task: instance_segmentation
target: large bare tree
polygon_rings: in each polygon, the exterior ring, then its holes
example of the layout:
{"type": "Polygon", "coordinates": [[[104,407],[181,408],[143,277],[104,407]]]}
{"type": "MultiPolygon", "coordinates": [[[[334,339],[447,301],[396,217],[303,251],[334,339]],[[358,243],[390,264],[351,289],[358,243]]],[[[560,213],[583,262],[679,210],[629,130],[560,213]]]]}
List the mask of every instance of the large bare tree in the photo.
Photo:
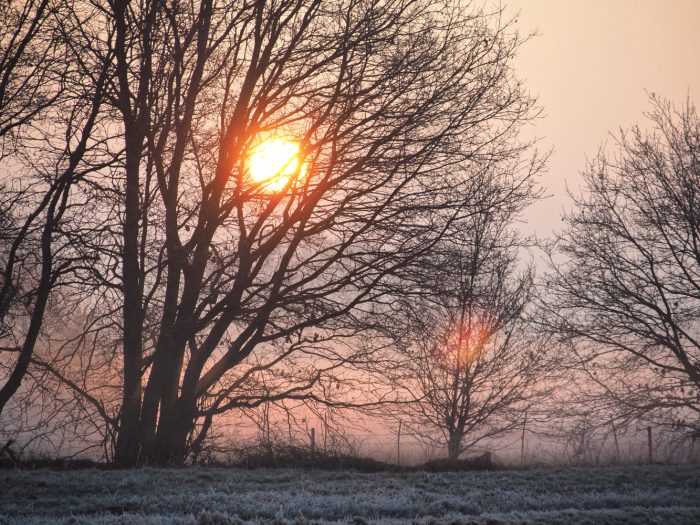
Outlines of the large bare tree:
{"type": "Polygon", "coordinates": [[[651,419],[672,427],[697,433],[700,411],[700,341],[697,334],[700,323],[700,121],[694,106],[689,103],[679,111],[668,101],[652,96],[648,130],[636,126],[620,134],[611,153],[601,153],[584,172],[584,188],[580,196],[574,197],[574,209],[564,217],[566,227],[552,252],[552,271],[546,283],[548,290],[544,304],[547,322],[565,339],[575,366],[582,367],[593,385],[587,402],[592,407],[605,407],[607,417],[612,414],[624,421],[651,419]]]}
{"type": "Polygon", "coordinates": [[[513,74],[511,59],[523,40],[501,13],[462,3],[395,0],[232,2],[224,0],[132,2],[74,2],[65,20],[73,29],[63,35],[83,67],[81,82],[98,94],[104,76],[106,107],[99,112],[100,144],[112,155],[110,164],[84,172],[70,197],[82,205],[68,208],[60,227],[80,262],[72,267],[70,289],[62,296],[89,311],[82,336],[74,341],[90,366],[110,358],[122,370],[118,381],[96,373],[108,393],[90,400],[104,418],[114,420],[117,433],[115,459],[120,463],[181,461],[201,445],[218,413],[284,398],[325,401],[364,382],[352,369],[366,370],[373,359],[371,346],[350,344],[361,334],[381,330],[395,302],[415,276],[414,263],[472,217],[511,198],[515,182],[486,202],[478,191],[500,176],[530,185],[530,166],[521,162],[530,145],[517,142],[519,126],[535,114],[534,102],[513,74]],[[274,143],[277,156],[292,149],[294,154],[265,179],[256,176],[256,156],[274,143]]]}

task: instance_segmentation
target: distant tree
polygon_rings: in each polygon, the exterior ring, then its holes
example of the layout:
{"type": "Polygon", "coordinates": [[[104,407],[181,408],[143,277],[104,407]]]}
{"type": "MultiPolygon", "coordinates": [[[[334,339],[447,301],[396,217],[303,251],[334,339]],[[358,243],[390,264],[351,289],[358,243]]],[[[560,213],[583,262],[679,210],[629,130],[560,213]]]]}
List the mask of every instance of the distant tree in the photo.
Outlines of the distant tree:
{"type": "Polygon", "coordinates": [[[521,199],[477,216],[456,235],[440,245],[430,262],[424,266],[426,285],[432,290],[429,298],[410,305],[409,325],[400,341],[405,360],[397,380],[400,388],[409,394],[401,414],[412,432],[429,444],[446,447],[449,460],[453,461],[485,440],[523,427],[529,410],[531,420],[539,419],[539,410],[532,408],[546,391],[545,377],[551,369],[546,347],[526,319],[526,311],[531,302],[533,289],[532,269],[517,259],[524,240],[509,227],[515,213],[529,202],[534,195],[521,195],[521,199]]]}
{"type": "Polygon", "coordinates": [[[650,131],[635,127],[618,135],[613,155],[601,153],[584,172],[584,191],[574,198],[574,210],[564,216],[565,229],[550,252],[551,272],[545,283],[544,320],[570,347],[571,365],[586,373],[590,388],[576,394],[585,396],[588,406],[604,413],[603,425],[609,421],[610,414],[630,422],[640,418],[650,418],[668,426],[696,433],[700,428],[700,251],[700,122],[694,106],[689,103],[679,112],[668,102],[654,96],[651,100],[650,131]]]}

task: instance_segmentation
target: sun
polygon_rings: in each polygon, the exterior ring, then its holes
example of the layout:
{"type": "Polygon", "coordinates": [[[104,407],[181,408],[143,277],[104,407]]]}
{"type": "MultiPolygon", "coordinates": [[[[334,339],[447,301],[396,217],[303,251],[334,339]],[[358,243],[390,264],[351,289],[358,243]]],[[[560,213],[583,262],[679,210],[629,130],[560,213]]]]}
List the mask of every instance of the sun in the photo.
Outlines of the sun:
{"type": "Polygon", "coordinates": [[[254,183],[259,185],[267,191],[278,192],[284,189],[292,177],[305,174],[306,167],[303,163],[300,167],[300,147],[296,142],[280,139],[269,139],[259,144],[250,152],[247,163],[250,177],[254,183]]]}

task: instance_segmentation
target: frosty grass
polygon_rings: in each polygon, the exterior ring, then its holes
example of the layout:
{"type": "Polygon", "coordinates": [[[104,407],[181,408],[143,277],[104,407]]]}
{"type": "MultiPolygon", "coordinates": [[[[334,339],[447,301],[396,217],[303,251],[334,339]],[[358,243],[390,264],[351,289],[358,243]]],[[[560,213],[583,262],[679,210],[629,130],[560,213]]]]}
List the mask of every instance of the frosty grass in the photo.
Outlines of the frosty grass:
{"type": "Polygon", "coordinates": [[[700,523],[700,466],[658,466],[596,469],[571,469],[446,473],[369,473],[297,470],[243,470],[214,468],[48,471],[0,470],[0,524],[173,524],[218,525],[249,523],[342,523],[415,524],[588,523],[700,523]]]}

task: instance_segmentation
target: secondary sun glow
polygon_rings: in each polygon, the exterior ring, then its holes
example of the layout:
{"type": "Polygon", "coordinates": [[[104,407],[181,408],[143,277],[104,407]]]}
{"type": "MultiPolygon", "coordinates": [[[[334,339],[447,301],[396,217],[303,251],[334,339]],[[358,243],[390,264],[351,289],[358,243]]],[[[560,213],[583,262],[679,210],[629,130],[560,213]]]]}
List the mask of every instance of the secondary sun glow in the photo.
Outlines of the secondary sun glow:
{"type": "Polygon", "coordinates": [[[484,350],[489,338],[489,332],[487,326],[474,326],[470,329],[456,330],[449,335],[445,343],[444,354],[443,358],[452,366],[462,367],[471,365],[474,361],[478,359],[484,350]]]}
{"type": "Polygon", "coordinates": [[[279,192],[285,188],[292,176],[305,174],[306,169],[305,165],[299,166],[300,146],[294,142],[280,139],[271,139],[263,142],[254,148],[248,157],[248,167],[251,180],[269,192],[279,192]]]}

